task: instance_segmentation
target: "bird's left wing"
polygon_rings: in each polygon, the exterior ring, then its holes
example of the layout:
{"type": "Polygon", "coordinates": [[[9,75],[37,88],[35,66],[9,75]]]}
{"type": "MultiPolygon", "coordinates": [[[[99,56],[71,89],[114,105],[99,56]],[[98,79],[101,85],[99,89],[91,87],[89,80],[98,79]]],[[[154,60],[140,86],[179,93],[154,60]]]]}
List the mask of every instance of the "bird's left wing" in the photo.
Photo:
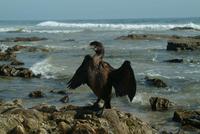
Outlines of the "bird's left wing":
{"type": "Polygon", "coordinates": [[[111,82],[112,85],[115,89],[116,96],[123,96],[128,95],[128,96],[131,102],[134,96],[135,96],[136,90],[136,82],[133,69],[132,69],[129,61],[125,61],[119,69],[114,70],[110,73],[109,78],[111,82]]]}
{"type": "Polygon", "coordinates": [[[74,75],[71,79],[67,84],[68,84],[68,88],[73,89],[77,88],[78,87],[83,84],[87,83],[88,77],[88,71],[89,65],[92,59],[92,57],[88,55],[86,55],[82,63],[78,69],[76,71],[74,75]]]}

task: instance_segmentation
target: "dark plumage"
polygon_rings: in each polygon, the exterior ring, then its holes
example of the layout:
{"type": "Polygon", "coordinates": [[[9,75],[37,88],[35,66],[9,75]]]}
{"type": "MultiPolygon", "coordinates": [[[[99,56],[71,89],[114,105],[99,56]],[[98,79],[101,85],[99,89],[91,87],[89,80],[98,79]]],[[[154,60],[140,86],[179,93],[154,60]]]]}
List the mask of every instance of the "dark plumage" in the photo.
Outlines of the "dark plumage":
{"type": "Polygon", "coordinates": [[[75,73],[74,75],[68,83],[68,88],[73,89],[74,89],[78,87],[83,84],[87,84],[98,98],[96,104],[102,99],[104,100],[105,104],[104,103],[105,108],[111,108],[111,104],[110,103],[111,99],[112,87],[114,87],[116,95],[117,96],[123,96],[128,95],[128,96],[131,102],[134,96],[135,96],[136,90],[136,82],[133,69],[131,68],[130,61],[126,61],[122,64],[120,68],[116,69],[115,69],[108,63],[104,61],[103,62],[104,53],[104,49],[103,44],[97,41],[95,41],[90,43],[90,46],[94,49],[95,53],[93,56],[87,55],[85,57],[82,63],[75,73]]]}

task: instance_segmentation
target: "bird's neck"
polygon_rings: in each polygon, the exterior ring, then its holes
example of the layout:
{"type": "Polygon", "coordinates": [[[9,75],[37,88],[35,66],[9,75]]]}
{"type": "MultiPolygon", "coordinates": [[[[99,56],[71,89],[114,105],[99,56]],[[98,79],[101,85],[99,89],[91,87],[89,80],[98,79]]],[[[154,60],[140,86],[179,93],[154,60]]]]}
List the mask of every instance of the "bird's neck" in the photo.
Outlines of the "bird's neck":
{"type": "Polygon", "coordinates": [[[97,52],[93,57],[93,61],[95,65],[99,65],[102,60],[103,60],[104,54],[105,53],[98,54],[97,52]]]}

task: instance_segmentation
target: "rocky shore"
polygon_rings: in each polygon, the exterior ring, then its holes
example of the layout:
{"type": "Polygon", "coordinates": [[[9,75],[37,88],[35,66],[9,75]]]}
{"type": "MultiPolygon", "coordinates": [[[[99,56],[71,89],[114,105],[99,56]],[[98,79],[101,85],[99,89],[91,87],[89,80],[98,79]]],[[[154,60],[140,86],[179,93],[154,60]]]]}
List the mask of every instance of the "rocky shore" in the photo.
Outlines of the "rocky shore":
{"type": "Polygon", "coordinates": [[[200,37],[198,36],[186,36],[188,37],[173,35],[153,34],[132,34],[125,36],[121,36],[115,39],[120,40],[167,40],[167,45],[166,50],[171,51],[189,50],[193,51],[194,50],[200,50],[200,37]]]}
{"type": "Polygon", "coordinates": [[[13,38],[7,38],[3,40],[0,40],[0,42],[28,42],[37,41],[48,40],[46,38],[34,37],[17,37],[13,38]]]}
{"type": "Polygon", "coordinates": [[[12,102],[0,102],[0,133],[3,134],[49,134],[47,133],[54,134],[111,134],[109,133],[118,134],[154,134],[158,132],[148,124],[135,116],[128,113],[125,113],[115,109],[105,109],[101,117],[98,117],[91,111],[86,107],[79,107],[71,105],[67,105],[58,109],[56,106],[51,106],[44,104],[35,106],[29,109],[23,108],[21,100],[16,100],[12,102]]]}

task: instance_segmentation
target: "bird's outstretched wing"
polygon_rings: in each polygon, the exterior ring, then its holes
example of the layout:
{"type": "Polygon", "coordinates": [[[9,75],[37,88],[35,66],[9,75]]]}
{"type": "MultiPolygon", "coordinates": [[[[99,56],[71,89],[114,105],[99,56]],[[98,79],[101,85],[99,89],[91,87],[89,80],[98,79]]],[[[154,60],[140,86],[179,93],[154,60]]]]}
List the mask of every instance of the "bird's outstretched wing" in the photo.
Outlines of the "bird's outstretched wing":
{"type": "Polygon", "coordinates": [[[88,77],[88,71],[89,65],[92,60],[92,57],[90,55],[86,55],[82,63],[78,69],[76,71],[74,75],[71,79],[67,84],[68,84],[68,88],[73,89],[74,89],[78,87],[83,84],[87,83],[88,77]]]}
{"type": "Polygon", "coordinates": [[[116,96],[123,96],[128,95],[128,96],[131,102],[134,96],[135,96],[136,90],[136,82],[133,69],[132,69],[129,61],[125,61],[121,66],[120,68],[112,71],[109,76],[110,80],[112,85],[115,89],[116,96]]]}

